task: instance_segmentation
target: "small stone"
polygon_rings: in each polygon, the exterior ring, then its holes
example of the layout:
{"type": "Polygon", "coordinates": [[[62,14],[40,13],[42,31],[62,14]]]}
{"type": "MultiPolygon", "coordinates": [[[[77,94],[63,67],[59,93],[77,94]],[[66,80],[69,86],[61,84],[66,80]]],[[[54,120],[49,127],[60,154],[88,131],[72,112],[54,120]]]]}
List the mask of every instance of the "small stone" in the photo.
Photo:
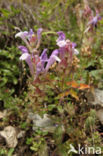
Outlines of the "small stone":
{"type": "Polygon", "coordinates": [[[20,131],[17,136],[18,139],[24,137],[25,133],[25,131],[20,131]]]}
{"type": "Polygon", "coordinates": [[[93,105],[101,105],[99,106],[103,107],[103,90],[98,89],[94,89],[94,91],[92,94],[91,92],[87,93],[87,98],[89,103],[93,105]]]}
{"type": "Polygon", "coordinates": [[[103,109],[99,109],[101,110],[96,111],[96,114],[102,125],[103,123],[103,109]]]}
{"type": "Polygon", "coordinates": [[[38,114],[29,113],[28,118],[33,121],[33,130],[37,130],[38,128],[43,131],[47,131],[52,132],[54,131],[56,127],[52,120],[52,118],[51,120],[48,116],[48,114],[44,114],[44,116],[42,117],[38,114]]]}
{"type": "Polygon", "coordinates": [[[3,131],[0,131],[0,135],[4,138],[5,138],[6,142],[8,146],[8,147],[13,148],[15,148],[16,147],[18,142],[17,139],[17,134],[15,128],[11,126],[6,126],[8,127],[5,127],[3,131]]]}

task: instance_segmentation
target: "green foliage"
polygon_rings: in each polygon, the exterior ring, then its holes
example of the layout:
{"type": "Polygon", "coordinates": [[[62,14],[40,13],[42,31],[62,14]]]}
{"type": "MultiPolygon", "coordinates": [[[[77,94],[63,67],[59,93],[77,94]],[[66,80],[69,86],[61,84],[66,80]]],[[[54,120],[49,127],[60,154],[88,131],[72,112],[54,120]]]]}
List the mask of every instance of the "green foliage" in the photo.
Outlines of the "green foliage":
{"type": "Polygon", "coordinates": [[[7,49],[8,50],[1,50],[0,53],[0,57],[3,59],[0,63],[0,68],[1,66],[0,71],[0,76],[1,74],[0,79],[0,87],[4,87],[6,85],[11,85],[9,84],[14,85],[16,85],[18,83],[19,79],[19,74],[20,74],[18,66],[20,66],[20,63],[18,62],[19,54],[20,54],[18,50],[13,45],[12,47],[7,49]]]}
{"type": "Polygon", "coordinates": [[[15,149],[11,148],[8,150],[4,148],[0,147],[0,155],[3,156],[5,155],[12,156],[12,155],[14,151],[14,150],[15,149]]]}
{"type": "Polygon", "coordinates": [[[93,127],[94,129],[96,118],[96,114],[95,110],[91,110],[90,113],[89,117],[86,119],[86,123],[85,124],[88,131],[92,130],[90,131],[92,131],[93,127]]]}
{"type": "Polygon", "coordinates": [[[12,156],[13,152],[14,152],[14,148],[11,148],[8,152],[8,156],[12,156]]]}
{"type": "Polygon", "coordinates": [[[0,150],[0,154],[1,156],[7,154],[7,150],[1,147],[0,150]]]}
{"type": "Polygon", "coordinates": [[[32,150],[36,152],[38,151],[40,147],[44,140],[42,137],[38,142],[33,142],[31,147],[29,148],[32,150]]]}
{"type": "Polygon", "coordinates": [[[26,139],[26,144],[29,145],[30,145],[30,149],[36,153],[36,152],[40,153],[40,156],[42,152],[42,155],[47,154],[47,146],[44,138],[48,133],[47,132],[43,132],[39,130],[37,130],[36,129],[35,134],[32,135],[32,137],[26,139]]]}
{"type": "Polygon", "coordinates": [[[13,102],[14,102],[14,97],[11,96],[15,94],[16,93],[17,95],[20,91],[20,87],[19,85],[22,85],[22,80],[23,76],[21,72],[22,72],[22,64],[20,63],[18,57],[19,59],[20,52],[13,46],[10,48],[5,49],[7,50],[1,50],[0,52],[0,56],[2,59],[0,62],[0,68],[1,66],[0,71],[0,100],[3,101],[6,108],[10,107],[13,108],[11,107],[16,107],[13,102]],[[21,79],[20,77],[21,75],[21,79]],[[19,88],[17,87],[19,86],[19,88]]]}
{"type": "Polygon", "coordinates": [[[93,144],[98,147],[99,145],[100,147],[101,138],[99,133],[98,132],[97,130],[96,133],[95,131],[92,135],[92,138],[88,138],[88,142],[89,144],[93,144]]]}
{"type": "Polygon", "coordinates": [[[28,145],[32,144],[33,140],[33,138],[27,138],[26,143],[28,145]]]}

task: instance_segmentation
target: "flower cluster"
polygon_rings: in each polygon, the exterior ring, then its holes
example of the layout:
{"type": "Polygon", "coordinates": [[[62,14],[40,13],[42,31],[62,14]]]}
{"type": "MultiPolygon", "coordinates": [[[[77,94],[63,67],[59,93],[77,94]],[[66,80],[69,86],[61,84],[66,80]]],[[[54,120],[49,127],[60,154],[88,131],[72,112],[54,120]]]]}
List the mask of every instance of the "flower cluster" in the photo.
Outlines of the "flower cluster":
{"type": "Polygon", "coordinates": [[[72,58],[74,54],[79,54],[78,50],[74,47],[76,47],[76,44],[67,39],[67,41],[65,35],[62,31],[57,32],[58,38],[56,41],[56,43],[59,48],[54,50],[51,54],[49,58],[48,59],[47,53],[47,49],[44,49],[41,55],[38,49],[40,45],[41,38],[42,28],[39,28],[37,31],[37,32],[36,36],[31,28],[29,32],[26,31],[22,32],[22,31],[16,34],[15,37],[19,37],[23,40],[26,45],[27,46],[21,46],[17,47],[21,50],[22,54],[20,57],[20,60],[25,60],[28,65],[32,76],[34,77],[36,74],[36,78],[37,78],[39,74],[43,73],[47,73],[50,67],[56,62],[60,63],[64,58],[66,53],[68,53],[70,61],[72,61],[72,58]]]}
{"type": "Polygon", "coordinates": [[[93,12],[91,9],[88,4],[86,4],[84,9],[83,16],[86,20],[88,16],[89,20],[87,24],[87,28],[86,28],[85,32],[87,32],[91,30],[95,27],[97,27],[97,23],[101,20],[101,16],[99,14],[97,10],[96,9],[96,14],[94,17],[93,12]]]}
{"type": "Polygon", "coordinates": [[[96,16],[91,16],[89,21],[87,25],[87,27],[85,31],[85,33],[91,30],[95,27],[97,27],[98,20],[99,22],[101,19],[101,17],[97,12],[96,16]]]}

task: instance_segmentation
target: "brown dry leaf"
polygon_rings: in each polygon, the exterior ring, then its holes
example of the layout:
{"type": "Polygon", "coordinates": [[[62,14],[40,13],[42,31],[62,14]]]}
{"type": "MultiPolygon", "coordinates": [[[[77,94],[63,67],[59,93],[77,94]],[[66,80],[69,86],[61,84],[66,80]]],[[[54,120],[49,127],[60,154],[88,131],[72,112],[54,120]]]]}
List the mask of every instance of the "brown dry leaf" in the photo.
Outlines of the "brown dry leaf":
{"type": "Polygon", "coordinates": [[[18,143],[17,138],[17,133],[14,127],[10,126],[6,126],[8,127],[5,127],[3,131],[0,131],[0,135],[4,138],[5,138],[6,142],[8,146],[8,147],[13,148],[15,148],[16,147],[18,143]]]}
{"type": "Polygon", "coordinates": [[[71,89],[72,90],[66,91],[58,95],[58,97],[63,98],[66,96],[70,95],[77,100],[79,100],[79,98],[77,94],[77,92],[75,92],[75,91],[71,89]]]}
{"type": "Polygon", "coordinates": [[[58,95],[58,97],[63,98],[66,96],[68,96],[70,91],[66,91],[58,95]]]}
{"type": "Polygon", "coordinates": [[[79,98],[76,91],[75,91],[71,89],[69,93],[69,95],[70,95],[78,101],[79,99],[79,98]]]}

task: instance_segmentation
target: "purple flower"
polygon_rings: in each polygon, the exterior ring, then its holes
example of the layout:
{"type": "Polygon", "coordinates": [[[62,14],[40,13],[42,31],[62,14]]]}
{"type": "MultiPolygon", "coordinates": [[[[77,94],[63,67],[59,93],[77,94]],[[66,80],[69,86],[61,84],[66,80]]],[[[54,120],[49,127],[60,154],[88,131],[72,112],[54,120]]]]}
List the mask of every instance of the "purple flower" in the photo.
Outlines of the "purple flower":
{"type": "Polygon", "coordinates": [[[95,17],[93,17],[93,19],[87,24],[90,25],[91,25],[95,27],[97,24],[100,19],[101,21],[101,16],[98,14],[97,13],[95,17]]]}
{"type": "Polygon", "coordinates": [[[67,52],[70,54],[70,58],[72,58],[73,54],[77,54],[75,55],[79,54],[78,50],[76,48],[75,50],[76,44],[77,43],[72,42],[69,40],[68,39],[66,40],[65,34],[61,31],[57,32],[57,33],[59,36],[57,40],[56,40],[58,47],[59,45],[59,51],[58,49],[61,60],[62,59],[63,59],[65,55],[66,51],[67,52]]]}
{"type": "Polygon", "coordinates": [[[57,45],[60,47],[65,47],[66,45],[66,41],[64,40],[60,40],[62,41],[57,41],[57,45]]]}
{"type": "Polygon", "coordinates": [[[34,34],[33,30],[31,28],[30,30],[27,35],[28,36],[26,36],[29,41],[30,41],[34,34]]]}
{"type": "Polygon", "coordinates": [[[76,43],[72,42],[72,48],[73,54],[78,55],[79,53],[79,52],[75,47],[78,45],[76,43]]]}
{"type": "Polygon", "coordinates": [[[59,50],[60,59],[63,59],[65,55],[66,49],[65,47],[60,47],[59,50]]]}
{"type": "Polygon", "coordinates": [[[56,41],[58,46],[61,47],[65,47],[66,44],[65,35],[62,31],[60,31],[56,33],[59,35],[59,36],[57,40],[56,41]]]}
{"type": "Polygon", "coordinates": [[[47,53],[46,54],[47,50],[48,49],[44,49],[40,57],[41,60],[45,62],[46,61],[48,60],[47,53]]]}
{"type": "Polygon", "coordinates": [[[22,54],[19,59],[21,60],[25,60],[29,67],[31,74],[34,75],[34,71],[33,67],[32,58],[28,51],[28,49],[24,46],[20,46],[18,47],[22,52],[22,54]]]}
{"type": "Polygon", "coordinates": [[[30,40],[32,37],[34,33],[32,29],[31,28],[29,32],[27,31],[22,32],[22,31],[16,34],[15,37],[19,37],[24,40],[26,39],[30,40]]]}
{"type": "Polygon", "coordinates": [[[24,46],[20,46],[18,47],[22,52],[23,53],[28,53],[28,49],[24,46]]]}
{"type": "Polygon", "coordinates": [[[59,36],[57,40],[58,41],[65,40],[65,34],[61,31],[57,32],[57,33],[59,36]]]}
{"type": "Polygon", "coordinates": [[[90,29],[91,31],[93,27],[97,27],[97,24],[100,19],[101,21],[101,16],[97,13],[95,17],[91,18],[93,19],[89,21],[87,25],[87,27],[84,32],[85,33],[87,33],[90,29]]]}
{"type": "Polygon", "coordinates": [[[78,55],[79,53],[79,51],[78,50],[74,48],[73,50],[73,54],[78,55]]]}
{"type": "Polygon", "coordinates": [[[68,52],[68,54],[69,52],[71,59],[74,54],[77,55],[79,54],[79,51],[74,47],[76,47],[76,43],[72,42],[71,42],[68,40],[66,40],[66,46],[64,47],[60,47],[59,50],[59,54],[61,59],[65,58],[64,57],[66,52],[68,52]]]}
{"type": "Polygon", "coordinates": [[[45,68],[46,72],[47,72],[52,64],[54,64],[56,61],[61,62],[60,58],[58,57],[59,51],[58,49],[57,49],[53,51],[49,59],[48,58],[48,62],[46,66],[46,70],[45,68]]]}
{"type": "Polygon", "coordinates": [[[15,38],[19,37],[24,40],[28,34],[28,32],[26,31],[22,32],[22,31],[18,33],[15,35],[15,38]]]}
{"type": "Polygon", "coordinates": [[[72,42],[72,48],[74,48],[78,45],[76,43],[72,42]]]}
{"type": "Polygon", "coordinates": [[[27,31],[22,32],[22,31],[16,34],[15,37],[19,37],[24,41],[28,48],[31,53],[32,51],[32,47],[34,46],[34,42],[35,42],[37,38],[37,41],[36,49],[38,49],[40,45],[41,33],[43,29],[41,28],[40,27],[37,31],[37,37],[35,35],[32,29],[31,28],[29,32],[27,31]]]}
{"type": "Polygon", "coordinates": [[[27,41],[28,35],[29,33],[26,31],[22,32],[22,31],[18,33],[15,35],[16,38],[19,37],[24,41],[27,46],[30,51],[31,49],[30,45],[28,41],[28,39],[27,41]]]}
{"type": "Polygon", "coordinates": [[[41,34],[43,30],[44,29],[40,28],[37,30],[37,36],[38,42],[40,42],[41,36],[41,34]]]}
{"type": "Polygon", "coordinates": [[[44,66],[41,61],[37,63],[36,70],[36,78],[40,73],[44,72],[44,66]]]}
{"type": "Polygon", "coordinates": [[[45,62],[49,61],[48,60],[47,55],[46,51],[47,53],[47,49],[44,49],[40,57],[38,55],[39,59],[39,60],[36,66],[36,78],[40,73],[44,72],[45,68],[44,69],[45,62]]]}

